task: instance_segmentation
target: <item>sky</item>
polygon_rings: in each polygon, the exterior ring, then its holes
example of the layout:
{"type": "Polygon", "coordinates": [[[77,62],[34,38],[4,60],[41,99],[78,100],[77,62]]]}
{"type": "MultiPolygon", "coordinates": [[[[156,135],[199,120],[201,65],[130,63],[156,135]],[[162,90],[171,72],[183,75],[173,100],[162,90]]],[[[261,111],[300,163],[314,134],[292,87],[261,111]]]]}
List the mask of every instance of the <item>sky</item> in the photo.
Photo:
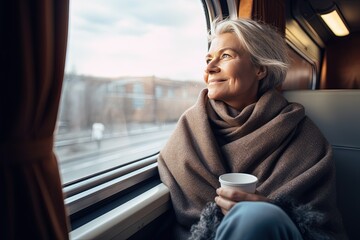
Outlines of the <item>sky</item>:
{"type": "Polygon", "coordinates": [[[205,57],[207,50],[206,21],[201,0],[81,0],[71,0],[70,5],[69,35],[66,65],[66,72],[103,77],[144,76],[153,76],[178,80],[202,80],[205,64],[205,57]]]}

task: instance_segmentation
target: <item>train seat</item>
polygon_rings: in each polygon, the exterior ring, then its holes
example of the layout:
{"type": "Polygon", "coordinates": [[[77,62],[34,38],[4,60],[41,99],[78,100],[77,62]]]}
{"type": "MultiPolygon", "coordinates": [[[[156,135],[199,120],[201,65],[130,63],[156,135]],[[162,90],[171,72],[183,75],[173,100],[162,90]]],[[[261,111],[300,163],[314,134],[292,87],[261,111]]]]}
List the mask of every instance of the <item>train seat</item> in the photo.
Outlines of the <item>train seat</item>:
{"type": "Polygon", "coordinates": [[[299,90],[297,91],[284,91],[283,94],[289,102],[297,102],[304,105],[306,113],[316,124],[333,147],[333,156],[336,164],[337,192],[338,204],[349,239],[360,239],[360,233],[358,229],[358,217],[360,214],[360,188],[358,184],[360,184],[360,90],[299,90]]]}

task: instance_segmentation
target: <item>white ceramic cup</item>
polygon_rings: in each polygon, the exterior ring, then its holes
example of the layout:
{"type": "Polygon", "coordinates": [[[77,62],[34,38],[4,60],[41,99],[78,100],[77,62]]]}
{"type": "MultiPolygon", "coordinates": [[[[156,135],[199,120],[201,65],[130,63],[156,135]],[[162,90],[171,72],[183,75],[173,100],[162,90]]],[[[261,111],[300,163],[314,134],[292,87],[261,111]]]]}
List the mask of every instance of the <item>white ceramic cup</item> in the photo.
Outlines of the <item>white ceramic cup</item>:
{"type": "Polygon", "coordinates": [[[226,187],[239,189],[245,192],[251,193],[255,193],[256,185],[258,181],[257,177],[253,175],[244,173],[226,173],[228,174],[224,174],[219,177],[219,181],[221,185],[221,187],[226,187]]]}

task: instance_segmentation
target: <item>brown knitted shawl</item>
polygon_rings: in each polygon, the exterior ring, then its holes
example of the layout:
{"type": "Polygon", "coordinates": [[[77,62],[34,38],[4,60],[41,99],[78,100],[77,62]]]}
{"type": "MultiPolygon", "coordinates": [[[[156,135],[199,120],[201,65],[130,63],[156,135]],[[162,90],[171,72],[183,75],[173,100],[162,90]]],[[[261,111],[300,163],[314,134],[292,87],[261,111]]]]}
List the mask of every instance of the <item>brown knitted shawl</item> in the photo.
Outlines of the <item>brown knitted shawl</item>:
{"type": "Polygon", "coordinates": [[[258,178],[257,193],[272,199],[284,196],[290,196],[303,204],[310,204],[316,209],[324,213],[329,222],[326,228],[336,232],[338,215],[336,208],[335,173],[331,147],[318,129],[305,114],[304,109],[300,104],[290,103],[279,93],[275,90],[271,90],[262,95],[257,102],[248,106],[239,113],[222,102],[208,99],[206,88],[201,93],[195,105],[184,113],[180,119],[175,130],[165,146],[160,153],[158,160],[159,173],[163,183],[169,187],[172,201],[178,222],[182,225],[188,227],[199,220],[199,216],[206,203],[214,200],[216,195],[215,191],[220,185],[218,181],[219,175],[230,172],[241,172],[255,174],[258,178]]]}

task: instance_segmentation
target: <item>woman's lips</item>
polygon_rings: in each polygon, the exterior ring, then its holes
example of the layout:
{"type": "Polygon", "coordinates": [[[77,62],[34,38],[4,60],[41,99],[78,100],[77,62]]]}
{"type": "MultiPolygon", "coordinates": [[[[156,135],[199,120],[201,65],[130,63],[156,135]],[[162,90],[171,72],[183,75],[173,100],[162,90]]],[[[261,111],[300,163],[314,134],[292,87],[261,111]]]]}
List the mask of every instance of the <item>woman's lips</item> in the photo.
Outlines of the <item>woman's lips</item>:
{"type": "Polygon", "coordinates": [[[221,83],[227,80],[221,79],[212,79],[214,80],[209,80],[208,84],[216,84],[221,83]]]}

